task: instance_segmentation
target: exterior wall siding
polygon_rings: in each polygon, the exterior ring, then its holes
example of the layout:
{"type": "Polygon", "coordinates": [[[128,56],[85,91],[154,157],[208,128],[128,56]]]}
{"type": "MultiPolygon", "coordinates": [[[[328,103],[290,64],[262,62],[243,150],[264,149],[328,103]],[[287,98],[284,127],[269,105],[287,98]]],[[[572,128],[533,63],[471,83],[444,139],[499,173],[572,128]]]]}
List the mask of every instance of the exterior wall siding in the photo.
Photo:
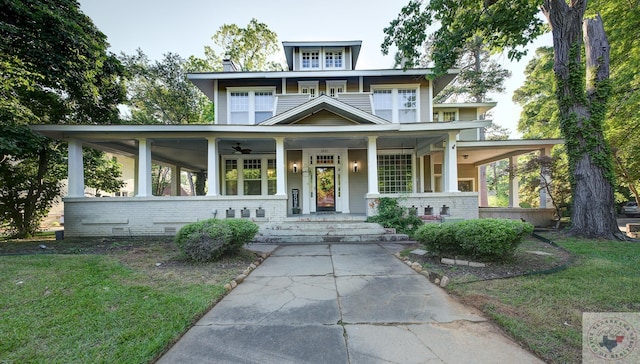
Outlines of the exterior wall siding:
{"type": "Polygon", "coordinates": [[[368,191],[368,175],[367,150],[349,150],[348,155],[349,163],[349,205],[351,213],[366,214],[367,204],[365,197],[368,191]],[[351,161],[358,161],[360,170],[356,173],[353,172],[351,165],[351,161]]]}
{"type": "Polygon", "coordinates": [[[224,219],[228,208],[235,209],[235,217],[240,219],[240,210],[246,207],[250,209],[251,219],[257,222],[280,222],[286,217],[286,197],[274,196],[203,196],[181,197],[120,198],[64,198],[65,218],[65,237],[114,236],[173,236],[183,226],[189,223],[212,218],[224,219]],[[265,210],[265,218],[256,218],[256,210],[259,206],[265,210]]]}

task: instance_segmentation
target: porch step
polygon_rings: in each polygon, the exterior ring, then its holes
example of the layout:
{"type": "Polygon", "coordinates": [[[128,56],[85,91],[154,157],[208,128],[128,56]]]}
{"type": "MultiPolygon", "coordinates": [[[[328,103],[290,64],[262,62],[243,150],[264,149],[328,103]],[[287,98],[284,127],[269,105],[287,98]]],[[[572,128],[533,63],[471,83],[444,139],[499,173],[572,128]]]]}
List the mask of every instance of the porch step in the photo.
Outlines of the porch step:
{"type": "Polygon", "coordinates": [[[254,239],[253,243],[289,244],[347,243],[366,242],[390,242],[409,241],[409,237],[405,234],[398,234],[392,229],[386,229],[375,223],[363,222],[364,218],[348,218],[344,220],[328,217],[321,218],[316,216],[312,218],[291,218],[281,223],[269,223],[261,224],[259,232],[254,239]]]}

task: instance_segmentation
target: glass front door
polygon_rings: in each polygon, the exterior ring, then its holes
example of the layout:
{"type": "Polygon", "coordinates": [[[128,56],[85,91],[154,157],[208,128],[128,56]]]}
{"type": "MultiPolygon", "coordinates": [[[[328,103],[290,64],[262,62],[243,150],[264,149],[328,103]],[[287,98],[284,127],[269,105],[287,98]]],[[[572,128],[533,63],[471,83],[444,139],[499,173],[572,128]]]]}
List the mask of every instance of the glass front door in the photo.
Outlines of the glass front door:
{"type": "Polygon", "coordinates": [[[335,211],[335,167],[316,167],[315,171],[316,177],[316,201],[317,211],[335,211]]]}

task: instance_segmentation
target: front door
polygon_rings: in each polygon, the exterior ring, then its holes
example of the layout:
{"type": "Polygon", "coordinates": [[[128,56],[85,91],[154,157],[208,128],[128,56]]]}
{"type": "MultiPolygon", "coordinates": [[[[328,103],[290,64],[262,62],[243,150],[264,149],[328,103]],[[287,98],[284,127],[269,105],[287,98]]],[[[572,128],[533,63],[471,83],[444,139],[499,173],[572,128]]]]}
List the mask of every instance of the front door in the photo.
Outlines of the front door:
{"type": "Polygon", "coordinates": [[[316,183],[316,201],[317,211],[336,211],[335,184],[335,167],[315,167],[316,183]]]}

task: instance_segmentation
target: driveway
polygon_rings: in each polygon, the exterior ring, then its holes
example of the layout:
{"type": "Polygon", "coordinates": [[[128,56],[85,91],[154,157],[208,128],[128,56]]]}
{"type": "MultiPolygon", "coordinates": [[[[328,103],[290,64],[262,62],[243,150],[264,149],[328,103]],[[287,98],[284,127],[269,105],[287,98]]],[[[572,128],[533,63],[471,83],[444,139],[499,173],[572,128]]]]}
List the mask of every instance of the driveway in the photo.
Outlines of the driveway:
{"type": "Polygon", "coordinates": [[[336,244],[332,245],[290,245],[276,248],[268,259],[199,321],[160,359],[159,363],[419,363],[543,363],[534,356],[503,335],[477,311],[456,302],[442,289],[434,285],[391,254],[404,248],[397,244],[336,244]]]}

